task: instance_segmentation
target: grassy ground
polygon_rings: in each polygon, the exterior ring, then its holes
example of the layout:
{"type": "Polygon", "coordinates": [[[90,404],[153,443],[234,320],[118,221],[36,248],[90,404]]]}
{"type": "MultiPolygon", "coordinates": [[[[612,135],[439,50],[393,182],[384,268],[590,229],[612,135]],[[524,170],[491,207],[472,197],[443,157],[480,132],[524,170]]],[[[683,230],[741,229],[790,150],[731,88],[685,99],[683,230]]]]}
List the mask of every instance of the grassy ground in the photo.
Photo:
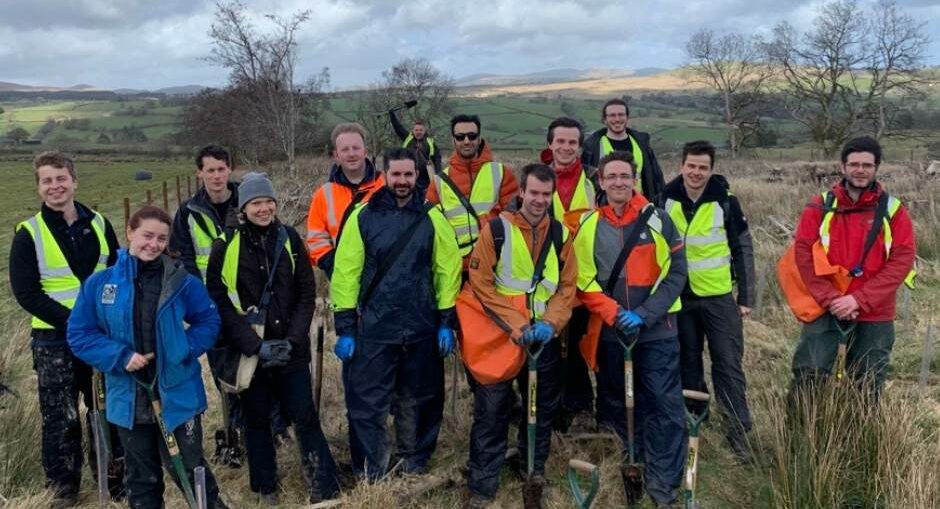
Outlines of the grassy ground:
{"type": "MultiPolygon", "coordinates": [[[[849,457],[818,453],[803,458],[787,448],[787,439],[813,444],[781,424],[787,422],[781,405],[789,380],[789,363],[798,333],[797,324],[782,304],[774,277],[774,264],[784,248],[800,209],[809,195],[820,190],[815,182],[801,175],[796,164],[782,166],[782,180],[769,181],[764,162],[747,159],[719,169],[730,177],[734,193],[741,199],[755,236],[761,302],[754,318],[745,322],[745,366],[756,427],[751,437],[759,461],[746,467],[735,462],[724,444],[717,418],[705,426],[699,483],[703,508],[827,508],[844,506],[848,499],[837,497],[857,480],[859,457],[884,468],[871,470],[869,484],[881,492],[881,505],[862,503],[852,507],[940,507],[940,363],[934,355],[931,383],[922,397],[916,390],[926,325],[939,325],[933,316],[940,304],[940,232],[935,227],[940,183],[902,166],[883,167],[881,176],[887,188],[909,204],[917,225],[921,272],[920,287],[907,297],[900,293],[898,332],[882,414],[851,423],[820,420],[819,428],[830,431],[827,439],[859,454],[849,457]],[[849,465],[830,465],[826,458],[845,458],[849,465]],[[832,494],[830,498],[805,498],[811,493],[832,494]],[[847,433],[854,426],[862,430],[857,434],[847,433]],[[846,445],[846,438],[858,439],[846,445]]],[[[7,334],[0,342],[0,367],[3,382],[17,391],[21,398],[0,398],[0,495],[9,500],[8,507],[45,507],[48,501],[39,460],[39,416],[36,403],[35,378],[29,362],[26,316],[4,295],[0,318],[7,334]]],[[[551,485],[545,500],[548,508],[573,507],[563,476],[568,458],[580,458],[599,464],[602,472],[602,488],[594,507],[622,507],[624,503],[617,469],[620,460],[618,448],[610,442],[574,443],[556,435],[547,471],[551,485]]],[[[403,507],[457,507],[463,487],[463,481],[408,502],[395,503],[395,497],[419,480],[395,479],[385,483],[344,491],[346,507],[364,508],[393,505],[403,507]]],[[[432,472],[455,472],[466,463],[472,406],[461,374],[455,415],[447,401],[444,424],[432,472]]],[[[339,364],[329,352],[325,359],[322,425],[339,462],[349,461],[339,364]]],[[[302,224],[311,190],[323,179],[326,160],[303,161],[301,178],[278,178],[277,188],[283,192],[281,214],[292,224],[302,224]]],[[[284,488],[283,507],[302,507],[304,491],[295,448],[289,444],[279,455],[284,488]]],[[[27,165],[5,170],[22,172],[15,189],[4,186],[3,202],[18,209],[1,213],[10,224],[36,206],[27,165]]],[[[214,469],[232,508],[260,507],[248,489],[247,470],[214,469]]],[[[119,188],[121,179],[104,179],[105,168],[98,169],[99,181],[92,180],[95,168],[90,161],[78,196],[88,202],[88,193],[101,192],[100,204],[111,203],[110,210],[119,210],[117,197],[135,188],[119,188]]],[[[496,506],[508,508],[520,506],[520,483],[506,470],[496,506]]],[[[221,421],[217,395],[209,391],[210,407],[204,421],[206,451],[211,454],[211,435],[221,421]]],[[[87,474],[83,487],[83,509],[95,507],[94,488],[87,474]]],[[[184,507],[178,493],[168,489],[168,507],[184,507]]],[[[505,156],[501,159],[518,167],[524,160],[505,156]]],[[[678,166],[675,160],[662,161],[667,171],[678,166]]],[[[333,336],[328,332],[327,350],[332,346],[333,336]]],[[[187,171],[183,163],[171,171],[187,171]]]]}

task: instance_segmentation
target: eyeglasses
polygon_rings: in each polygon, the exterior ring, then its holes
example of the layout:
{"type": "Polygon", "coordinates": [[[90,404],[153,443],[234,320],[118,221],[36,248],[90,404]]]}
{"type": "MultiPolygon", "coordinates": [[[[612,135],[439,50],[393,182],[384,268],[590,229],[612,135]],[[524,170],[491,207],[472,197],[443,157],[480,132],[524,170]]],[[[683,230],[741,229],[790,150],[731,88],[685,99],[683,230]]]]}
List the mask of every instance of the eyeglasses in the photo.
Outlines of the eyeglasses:
{"type": "Polygon", "coordinates": [[[470,141],[474,141],[479,138],[480,134],[476,132],[471,132],[469,133],[453,133],[453,136],[456,141],[464,141],[466,138],[470,141]]]}
{"type": "Polygon", "coordinates": [[[629,181],[634,180],[634,176],[630,174],[609,174],[602,177],[605,180],[614,182],[615,181],[629,181]]]}
{"type": "Polygon", "coordinates": [[[853,162],[844,163],[846,167],[852,170],[862,169],[868,171],[874,170],[876,167],[876,165],[872,163],[853,162]]]}

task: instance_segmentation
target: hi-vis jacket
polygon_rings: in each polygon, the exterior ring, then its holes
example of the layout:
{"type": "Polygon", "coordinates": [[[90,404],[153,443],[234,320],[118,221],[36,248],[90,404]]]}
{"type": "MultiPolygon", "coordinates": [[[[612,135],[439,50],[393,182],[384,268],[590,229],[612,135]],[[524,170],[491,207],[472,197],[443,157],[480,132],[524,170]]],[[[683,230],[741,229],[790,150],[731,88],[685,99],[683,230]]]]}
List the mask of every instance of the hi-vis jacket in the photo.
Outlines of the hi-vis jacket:
{"type": "Polygon", "coordinates": [[[238,224],[237,217],[238,183],[228,182],[228,188],[231,193],[228,210],[226,217],[218,217],[216,210],[212,205],[205,189],[201,189],[191,198],[182,204],[175,215],[168,249],[179,253],[178,259],[182,261],[187,271],[205,281],[205,275],[213,242],[217,239],[224,239],[226,232],[238,224]]]}
{"type": "Polygon", "coordinates": [[[485,142],[481,142],[480,154],[470,162],[466,161],[455,152],[451,156],[449,166],[443,170],[474,208],[473,214],[465,209],[456,195],[439,176],[433,180],[427,194],[428,202],[436,204],[452,226],[455,232],[461,256],[466,257],[471,251],[479,236],[479,228],[491,218],[496,216],[512,204],[518,192],[518,184],[511,170],[508,166],[493,162],[492,153],[485,142]]]}
{"type": "Polygon", "coordinates": [[[366,159],[365,175],[360,183],[356,184],[349,182],[340,166],[334,163],[331,169],[328,181],[317,189],[311,199],[307,221],[306,244],[311,264],[319,267],[331,275],[333,268],[333,253],[347,209],[351,213],[350,204],[367,202],[373,194],[384,186],[384,178],[376,170],[371,160],[366,159]]]}
{"type": "Polygon", "coordinates": [[[366,205],[359,205],[349,217],[336,250],[334,276],[331,281],[331,295],[337,334],[354,336],[359,340],[380,343],[408,344],[436,338],[437,329],[443,323],[453,328],[456,323],[453,307],[459,290],[461,261],[452,229],[436,207],[426,208],[419,193],[413,194],[412,199],[405,207],[398,207],[394,194],[383,186],[366,205]],[[420,221],[409,242],[376,287],[368,302],[362,302],[363,294],[394,246],[414,221],[420,221]]]}
{"type": "MultiPolygon", "coordinates": [[[[556,190],[553,197],[552,210],[552,216],[565,224],[570,232],[576,232],[579,226],[581,218],[585,213],[595,209],[597,205],[598,187],[593,177],[594,169],[583,165],[580,159],[576,159],[568,168],[556,169],[556,190]]],[[[553,166],[553,155],[551,149],[544,149],[539,157],[545,165],[553,166]]]]}
{"type": "MultiPolygon", "coordinates": [[[[585,216],[574,242],[575,251],[579,260],[578,295],[589,311],[608,326],[614,325],[618,307],[634,311],[643,319],[644,325],[639,342],[672,337],[677,334],[674,313],[681,308],[679,297],[686,280],[687,272],[683,241],[669,217],[660,209],[656,209],[629,255],[624,267],[613,266],[637,219],[649,202],[641,194],[634,194],[621,215],[617,215],[612,206],[606,205],[585,216]],[[618,278],[612,297],[605,295],[603,290],[612,272],[618,278]]],[[[606,326],[600,339],[614,341],[615,330],[606,326]]]]}
{"type": "MultiPolygon", "coordinates": [[[[794,249],[797,266],[804,283],[819,305],[826,309],[832,300],[842,295],[833,286],[829,279],[815,275],[812,250],[814,242],[821,240],[830,263],[850,269],[857,264],[864,248],[865,239],[871,227],[879,197],[884,191],[878,182],[862,193],[856,202],[850,198],[842,181],[829,190],[835,195],[834,214],[824,214],[824,199],[822,194],[815,195],[804,209],[797,229],[794,249]],[[824,217],[828,217],[828,225],[824,224],[824,217]]],[[[914,265],[916,249],[913,225],[906,208],[898,202],[894,206],[894,215],[889,201],[887,228],[883,227],[862,265],[863,273],[851,280],[846,295],[853,295],[860,306],[858,321],[872,322],[894,320],[896,313],[896,291],[909,275],[914,265]]]]}

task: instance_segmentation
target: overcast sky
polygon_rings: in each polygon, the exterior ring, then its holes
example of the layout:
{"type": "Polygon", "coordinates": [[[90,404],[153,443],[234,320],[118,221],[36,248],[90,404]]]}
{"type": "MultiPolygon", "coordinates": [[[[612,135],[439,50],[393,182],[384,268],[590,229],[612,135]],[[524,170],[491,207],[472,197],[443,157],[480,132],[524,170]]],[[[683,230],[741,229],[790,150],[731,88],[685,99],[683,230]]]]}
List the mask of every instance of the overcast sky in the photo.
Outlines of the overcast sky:
{"type": "MultiPolygon", "coordinates": [[[[404,2],[374,0],[244,0],[258,29],[265,29],[264,13],[288,15],[301,9],[311,9],[312,18],[299,33],[298,82],[327,66],[331,69],[333,87],[346,87],[378,81],[381,72],[404,57],[426,57],[443,71],[457,78],[476,73],[513,74],[559,68],[615,68],[674,67],[682,64],[682,47],[689,34],[703,27],[739,31],[768,30],[780,20],[787,20],[799,28],[807,28],[820,2],[796,0],[614,0],[606,3],[595,0],[532,1],[516,0],[415,0],[404,2]]],[[[101,88],[156,88],[188,84],[219,86],[226,82],[227,72],[202,60],[212,50],[208,33],[214,17],[214,3],[201,0],[0,0],[0,80],[35,85],[70,86],[84,82],[101,88]]],[[[940,66],[940,2],[936,0],[898,0],[898,4],[917,19],[926,22],[934,35],[926,62],[940,66]]]]}

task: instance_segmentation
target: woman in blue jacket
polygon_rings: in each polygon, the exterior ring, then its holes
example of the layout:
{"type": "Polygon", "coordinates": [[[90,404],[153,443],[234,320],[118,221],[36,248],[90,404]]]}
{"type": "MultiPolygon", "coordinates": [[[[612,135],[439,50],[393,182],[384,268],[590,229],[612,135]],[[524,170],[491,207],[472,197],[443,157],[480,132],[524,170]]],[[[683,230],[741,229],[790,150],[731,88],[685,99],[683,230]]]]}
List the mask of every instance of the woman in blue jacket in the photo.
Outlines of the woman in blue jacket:
{"type": "Polygon", "coordinates": [[[82,287],[68,324],[68,343],[76,356],[105,374],[107,420],[117,426],[120,439],[126,450],[126,475],[127,495],[130,508],[162,508],[164,487],[161,463],[167,468],[174,482],[181,486],[156,418],[161,417],[167,430],[172,432],[181,457],[189,486],[193,486],[193,468],[205,466],[208,508],[224,508],[216,483],[203,458],[200,415],[207,409],[207,403],[198,358],[213,345],[220,327],[220,317],[202,282],[188,273],[183,266],[166,255],[171,219],[162,209],[146,205],[131,217],[126,231],[128,248],[120,250],[115,265],[90,277],[82,287]],[[151,396],[162,403],[161,415],[156,416],[151,396]],[[144,384],[154,387],[150,394],[144,384]]]}

